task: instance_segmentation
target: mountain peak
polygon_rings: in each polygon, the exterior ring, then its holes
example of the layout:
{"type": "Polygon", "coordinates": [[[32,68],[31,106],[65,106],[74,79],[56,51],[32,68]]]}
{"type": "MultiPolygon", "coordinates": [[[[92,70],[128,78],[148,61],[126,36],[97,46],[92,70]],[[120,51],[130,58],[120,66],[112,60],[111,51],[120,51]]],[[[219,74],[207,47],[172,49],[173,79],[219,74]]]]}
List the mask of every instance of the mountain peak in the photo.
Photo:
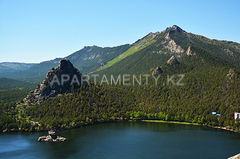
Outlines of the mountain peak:
{"type": "Polygon", "coordinates": [[[61,69],[59,70],[70,70],[74,69],[73,65],[72,64],[69,60],[63,59],[61,60],[60,61],[58,67],[59,68],[61,69]]]}
{"type": "Polygon", "coordinates": [[[50,97],[54,97],[58,95],[58,94],[67,93],[69,92],[73,84],[79,87],[81,82],[81,74],[72,64],[69,60],[63,59],[61,59],[58,66],[59,67],[53,68],[46,74],[46,77],[44,81],[40,83],[34,91],[30,92],[30,93],[27,97],[23,99],[23,102],[28,105],[29,104],[33,104],[42,102],[42,101],[47,99],[50,97]]]}
{"type": "Polygon", "coordinates": [[[172,25],[174,26],[170,27],[175,29],[180,28],[180,27],[176,25],[172,25]]]}
{"type": "Polygon", "coordinates": [[[177,25],[173,25],[171,28],[172,30],[182,32],[186,32],[178,26],[177,25]]]}

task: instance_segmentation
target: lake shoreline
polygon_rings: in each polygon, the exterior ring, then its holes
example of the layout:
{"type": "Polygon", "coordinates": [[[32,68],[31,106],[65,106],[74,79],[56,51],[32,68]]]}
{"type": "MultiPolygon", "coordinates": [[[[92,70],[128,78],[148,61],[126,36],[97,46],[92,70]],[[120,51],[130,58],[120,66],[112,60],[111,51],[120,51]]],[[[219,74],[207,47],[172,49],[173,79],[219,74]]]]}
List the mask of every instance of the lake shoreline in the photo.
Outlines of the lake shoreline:
{"type": "MultiPolygon", "coordinates": [[[[98,124],[110,123],[117,122],[147,122],[164,123],[176,124],[189,125],[204,126],[216,129],[219,129],[236,133],[240,133],[237,131],[233,131],[233,130],[226,127],[215,126],[203,125],[196,123],[176,121],[169,121],[154,119],[128,119],[124,118],[126,119],[118,119],[112,120],[100,121],[91,123],[84,123],[83,125],[79,125],[74,127],[69,127],[65,129],[53,129],[56,131],[68,130],[73,129],[80,128],[86,126],[98,124]]],[[[46,129],[42,130],[34,131],[29,131],[13,130],[9,130],[0,132],[1,135],[1,133],[16,132],[36,132],[49,131],[46,129]]]]}
{"type": "Polygon", "coordinates": [[[151,122],[166,123],[178,124],[187,125],[191,125],[204,126],[216,129],[219,129],[232,132],[236,133],[240,133],[237,131],[233,131],[233,129],[230,129],[226,127],[215,126],[203,125],[196,123],[183,122],[175,121],[171,121],[157,120],[149,120],[151,119],[147,120],[145,119],[143,120],[139,120],[142,122],[151,122]]]}

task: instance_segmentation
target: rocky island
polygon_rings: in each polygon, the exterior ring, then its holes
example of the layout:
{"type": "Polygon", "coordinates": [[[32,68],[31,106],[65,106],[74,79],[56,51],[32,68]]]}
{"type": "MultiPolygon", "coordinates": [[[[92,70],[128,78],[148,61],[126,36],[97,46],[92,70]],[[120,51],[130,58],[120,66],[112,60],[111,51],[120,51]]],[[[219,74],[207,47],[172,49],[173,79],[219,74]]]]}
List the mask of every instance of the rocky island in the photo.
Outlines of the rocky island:
{"type": "Polygon", "coordinates": [[[38,138],[39,143],[40,141],[51,142],[66,141],[66,138],[59,136],[58,137],[54,131],[48,131],[48,134],[50,135],[46,136],[42,136],[38,138]]]}

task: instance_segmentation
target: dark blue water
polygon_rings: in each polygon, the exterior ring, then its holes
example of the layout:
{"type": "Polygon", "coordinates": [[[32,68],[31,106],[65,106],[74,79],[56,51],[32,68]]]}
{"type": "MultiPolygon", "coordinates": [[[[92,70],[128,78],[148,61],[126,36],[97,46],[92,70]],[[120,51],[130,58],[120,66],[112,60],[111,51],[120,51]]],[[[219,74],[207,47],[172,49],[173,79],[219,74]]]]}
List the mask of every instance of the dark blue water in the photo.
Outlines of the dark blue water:
{"type": "Polygon", "coordinates": [[[57,132],[57,135],[65,137],[68,139],[66,142],[50,143],[36,141],[39,136],[47,135],[47,132],[27,133],[4,133],[0,134],[0,158],[52,158],[85,158],[83,159],[102,158],[149,158],[153,159],[156,158],[170,159],[174,158],[187,159],[201,159],[208,158],[215,159],[227,158],[236,154],[240,153],[240,135],[221,130],[198,126],[160,123],[130,122],[120,122],[118,123],[111,123],[88,126],[81,128],[57,132]]]}

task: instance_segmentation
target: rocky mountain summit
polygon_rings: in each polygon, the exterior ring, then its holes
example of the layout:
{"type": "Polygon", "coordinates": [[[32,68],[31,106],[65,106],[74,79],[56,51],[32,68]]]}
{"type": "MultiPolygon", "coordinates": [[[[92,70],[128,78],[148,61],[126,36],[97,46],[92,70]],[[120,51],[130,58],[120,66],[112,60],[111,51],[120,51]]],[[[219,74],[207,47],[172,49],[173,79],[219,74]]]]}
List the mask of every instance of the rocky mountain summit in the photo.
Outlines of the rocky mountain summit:
{"type": "Polygon", "coordinates": [[[69,60],[68,60],[62,59],[64,60],[60,60],[58,67],[54,68],[51,69],[46,75],[46,77],[44,81],[37,85],[36,89],[28,94],[26,98],[16,104],[24,103],[27,105],[33,104],[35,103],[39,103],[44,100],[48,99],[50,97],[54,97],[59,94],[66,93],[68,93],[71,89],[75,87],[79,87],[81,84],[81,79],[82,75],[79,70],[75,68],[69,60]]]}

